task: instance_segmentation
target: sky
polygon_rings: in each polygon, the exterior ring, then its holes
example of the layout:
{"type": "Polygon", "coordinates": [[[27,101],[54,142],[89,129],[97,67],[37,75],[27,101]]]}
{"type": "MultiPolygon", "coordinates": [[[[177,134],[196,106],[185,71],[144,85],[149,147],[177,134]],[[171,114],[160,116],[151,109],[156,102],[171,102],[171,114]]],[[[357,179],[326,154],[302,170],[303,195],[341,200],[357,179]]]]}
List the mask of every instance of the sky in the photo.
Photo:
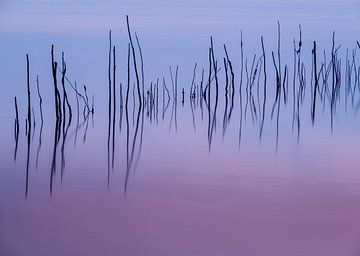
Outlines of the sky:
{"type": "Polygon", "coordinates": [[[148,29],[155,26],[176,28],[183,27],[227,25],[238,25],[242,23],[265,23],[275,19],[300,21],[323,22],[332,21],[336,23],[347,21],[359,22],[360,5],[359,1],[349,0],[342,1],[338,0],[298,1],[271,0],[239,1],[234,0],[216,1],[194,0],[196,1],[185,0],[180,2],[159,0],[149,1],[139,0],[131,1],[127,0],[123,1],[108,0],[99,2],[100,1],[51,1],[47,0],[39,1],[30,0],[14,1],[5,0],[0,2],[0,31],[7,32],[25,32],[31,30],[35,32],[46,33],[56,32],[73,33],[95,33],[118,25],[121,17],[127,14],[137,19],[133,25],[148,29]]]}

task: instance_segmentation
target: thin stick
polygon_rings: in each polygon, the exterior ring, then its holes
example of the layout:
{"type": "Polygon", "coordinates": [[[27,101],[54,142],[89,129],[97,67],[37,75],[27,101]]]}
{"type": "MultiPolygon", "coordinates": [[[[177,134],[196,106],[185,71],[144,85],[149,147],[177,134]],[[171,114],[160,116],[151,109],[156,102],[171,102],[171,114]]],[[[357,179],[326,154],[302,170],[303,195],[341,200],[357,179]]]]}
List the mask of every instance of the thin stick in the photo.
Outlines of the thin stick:
{"type": "MultiPolygon", "coordinates": [[[[58,65],[54,58],[54,45],[52,45],[51,50],[52,67],[52,71],[54,87],[55,101],[56,119],[56,123],[59,127],[60,126],[62,121],[61,106],[61,99],[59,91],[57,85],[57,74],[56,76],[57,71],[57,67],[58,65]]],[[[60,136],[60,132],[56,132],[57,138],[54,138],[58,141],[60,136]]]]}
{"type": "Polygon", "coordinates": [[[72,118],[72,111],[71,106],[68,99],[66,90],[65,85],[65,76],[67,68],[66,67],[66,63],[64,59],[64,52],[62,52],[62,79],[61,79],[63,90],[64,95],[63,102],[64,120],[64,124],[63,128],[65,125],[65,102],[67,106],[69,111],[69,122],[68,122],[70,125],[72,118]]]}
{"type": "MultiPolygon", "coordinates": [[[[76,86],[72,83],[66,75],[65,76],[64,75],[65,79],[71,87],[75,93],[77,95],[75,96],[80,96],[82,98],[85,105],[85,106],[90,113],[91,109],[89,105],[88,105],[84,96],[78,91],[76,86]]],[[[62,71],[58,68],[58,69],[60,72],[62,71]]]]}
{"type": "Polygon", "coordinates": [[[113,48],[113,113],[112,128],[113,132],[112,130],[112,170],[114,167],[114,161],[115,143],[115,131],[116,113],[116,49],[114,45],[113,48]]]}
{"type": "Polygon", "coordinates": [[[316,43],[317,42],[313,41],[313,52],[312,50],[313,56],[314,71],[315,87],[314,85],[313,99],[311,115],[312,119],[312,123],[314,124],[315,116],[316,98],[316,94],[318,89],[318,81],[317,68],[316,51],[316,43]]]}
{"type": "Polygon", "coordinates": [[[15,98],[15,111],[16,115],[15,120],[15,138],[17,139],[19,131],[19,123],[18,110],[17,99],[15,96],[14,100],[15,98]]]}
{"type": "Polygon", "coordinates": [[[277,21],[278,25],[278,62],[279,74],[279,78],[280,82],[282,80],[281,77],[282,77],[281,74],[281,49],[280,51],[281,45],[281,38],[280,40],[281,34],[280,27],[280,23],[281,22],[277,21]]]}
{"type": "Polygon", "coordinates": [[[196,61],[194,68],[193,69],[193,75],[191,84],[189,97],[192,98],[193,96],[193,88],[195,84],[196,73],[197,63],[196,61]]]}
{"type": "Polygon", "coordinates": [[[27,72],[27,92],[28,108],[28,112],[27,116],[28,120],[27,119],[29,128],[28,133],[31,133],[31,106],[30,89],[29,72],[29,58],[28,54],[26,54],[26,58],[27,72]]]}
{"type": "Polygon", "coordinates": [[[127,110],[128,106],[128,102],[130,86],[130,44],[128,44],[128,48],[127,63],[127,88],[126,92],[125,107],[127,110]]]}
{"type": "Polygon", "coordinates": [[[25,193],[25,197],[27,197],[28,191],[29,171],[29,163],[30,151],[31,131],[31,104],[30,91],[29,68],[29,57],[27,53],[26,55],[27,75],[27,90],[28,110],[28,115],[27,119],[28,123],[27,144],[27,154],[26,173],[26,182],[25,193]]]}
{"type": "Polygon", "coordinates": [[[42,106],[42,102],[43,102],[42,98],[40,94],[39,83],[39,81],[38,74],[36,78],[37,90],[39,99],[40,111],[41,121],[43,124],[43,117],[42,106]]]}
{"type": "Polygon", "coordinates": [[[142,105],[142,102],[140,90],[140,84],[138,72],[137,68],[136,59],[135,49],[134,48],[132,39],[130,30],[129,21],[128,15],[126,16],[127,26],[128,34],[131,47],[132,50],[133,60],[134,67],[136,79],[137,84],[138,94],[139,104],[142,105]]]}
{"type": "MultiPolygon", "coordinates": [[[[76,128],[75,132],[74,147],[75,147],[77,139],[77,136],[79,124],[79,101],[78,96],[79,96],[77,92],[76,95],[76,101],[77,105],[76,103],[77,111],[77,117],[76,128]]],[[[74,82],[76,91],[77,91],[77,85],[76,81],[74,82]]]]}
{"type": "Polygon", "coordinates": [[[141,70],[142,86],[142,90],[143,100],[144,98],[144,67],[143,56],[141,46],[139,42],[139,40],[137,34],[135,33],[136,42],[138,47],[140,56],[141,64],[141,70]]]}

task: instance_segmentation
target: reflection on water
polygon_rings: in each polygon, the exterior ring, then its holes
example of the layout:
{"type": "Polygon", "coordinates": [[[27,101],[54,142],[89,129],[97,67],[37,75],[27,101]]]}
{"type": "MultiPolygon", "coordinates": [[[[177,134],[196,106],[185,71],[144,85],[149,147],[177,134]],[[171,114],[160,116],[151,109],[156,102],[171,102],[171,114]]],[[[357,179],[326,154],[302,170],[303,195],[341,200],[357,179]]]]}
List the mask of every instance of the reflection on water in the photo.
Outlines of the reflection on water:
{"type": "MultiPolygon", "coordinates": [[[[314,125],[316,112],[326,113],[326,108],[330,109],[330,126],[333,131],[334,117],[339,107],[349,108],[348,102],[351,102],[350,108],[356,115],[360,105],[359,95],[360,91],[359,80],[360,68],[357,64],[359,42],[352,51],[351,59],[347,48],[344,74],[341,67],[342,59],[337,52],[341,46],[335,43],[335,31],[333,34],[330,61],[327,62],[327,51],[323,50],[323,57],[320,61],[320,68],[317,60],[316,41],[313,42],[311,72],[306,72],[306,65],[301,57],[302,53],[302,31],[299,25],[299,41],[294,40],[293,74],[290,74],[288,64],[281,66],[281,40],[280,25],[278,21],[277,54],[271,53],[273,70],[266,66],[267,58],[263,38],[261,36],[261,45],[262,55],[244,60],[242,38],[241,39],[241,66],[239,87],[235,85],[235,77],[240,74],[235,73],[225,43],[223,47],[223,53],[218,56],[214,50],[213,38],[211,36],[208,54],[208,71],[204,66],[199,77],[196,62],[193,71],[192,80],[188,89],[182,88],[182,107],[185,108],[185,102],[190,105],[193,129],[197,131],[197,111],[201,110],[201,122],[207,121],[208,148],[211,152],[212,141],[217,129],[219,103],[223,103],[222,128],[222,137],[225,137],[227,128],[232,118],[240,119],[239,133],[239,148],[241,143],[243,120],[250,119],[252,127],[257,130],[261,142],[265,121],[270,114],[270,120],[276,119],[275,146],[277,150],[279,141],[279,127],[281,108],[286,108],[288,103],[292,99],[292,131],[297,134],[298,144],[300,139],[301,121],[300,111],[305,104],[311,105],[311,121],[314,125]],[[274,101],[268,110],[267,92],[275,89],[274,101]],[[275,76],[275,85],[271,88],[267,88],[268,76],[275,76]],[[344,77],[344,100],[345,104],[340,104],[342,77],[344,77]],[[292,76],[292,96],[289,87],[289,76],[292,76]],[[234,108],[239,108],[239,113],[234,117],[234,108]],[[208,118],[204,119],[204,105],[208,118]],[[235,95],[239,95],[239,102],[235,101],[235,95]],[[218,92],[224,92],[224,99],[218,100],[223,95],[218,92]],[[243,84],[243,72],[245,72],[245,81],[243,84]],[[206,71],[208,79],[204,81],[206,71]],[[243,96],[245,101],[243,106],[243,96]]],[[[125,100],[126,140],[126,173],[124,191],[126,192],[130,172],[135,170],[140,158],[146,118],[151,126],[154,120],[158,126],[159,100],[159,77],[147,87],[144,76],[144,64],[140,42],[136,34],[137,50],[135,49],[128,19],[127,21],[129,42],[127,56],[127,76],[125,100]],[[137,63],[140,62],[140,73],[137,63]],[[131,106],[128,101],[134,101],[131,106]]],[[[66,64],[63,51],[61,55],[61,70],[54,58],[54,45],[51,49],[52,70],[54,88],[56,121],[55,125],[50,184],[50,193],[52,193],[53,181],[57,168],[57,155],[59,150],[61,157],[61,181],[65,170],[66,161],[65,152],[70,128],[75,130],[70,133],[75,147],[79,130],[84,126],[83,142],[85,143],[90,115],[93,121],[94,111],[94,102],[90,108],[86,85],[83,94],[78,91],[76,82],[72,84],[66,75],[66,64]],[[76,124],[72,124],[72,109],[66,88],[73,91],[76,101],[76,124]],[[57,83],[58,71],[60,70],[62,94],[57,83]],[[80,107],[83,107],[83,119],[80,123],[80,107]]],[[[118,93],[116,79],[116,46],[112,44],[111,30],[109,36],[108,69],[108,122],[107,145],[107,182],[109,187],[111,172],[114,168],[117,130],[121,133],[123,109],[123,100],[122,83],[120,83],[118,93]],[[118,96],[121,104],[116,104],[118,96]],[[115,114],[120,110],[120,116],[115,114]],[[119,121],[119,126],[114,125],[119,121]]],[[[169,66],[169,74],[171,85],[171,94],[167,86],[165,77],[162,78],[162,122],[168,122],[168,132],[178,132],[178,65],[175,69],[169,66]],[[170,116],[169,121],[164,117],[170,116]]],[[[32,123],[29,72],[29,60],[27,54],[28,114],[26,128],[27,139],[26,196],[28,192],[29,160],[31,156],[30,145],[32,143],[31,130],[36,128],[32,123]]],[[[36,155],[36,165],[37,167],[42,141],[42,133],[44,121],[42,110],[42,99],[39,87],[39,79],[37,74],[36,85],[39,100],[40,118],[41,122],[36,155]]],[[[19,131],[18,104],[15,96],[15,143],[14,162],[17,154],[19,131]]],[[[285,124],[291,120],[282,120],[285,124]]]]}
{"type": "MultiPolygon", "coordinates": [[[[110,244],[110,254],[117,252],[129,255],[142,255],[149,248],[149,255],[167,255],[179,249],[179,255],[239,255],[243,252],[250,255],[280,254],[295,251],[295,255],[315,255],[333,250],[337,252],[353,252],[360,234],[356,231],[360,224],[357,220],[359,196],[359,178],[354,153],[358,136],[354,135],[343,144],[341,140],[349,127],[353,127],[360,107],[360,89],[359,42],[353,42],[353,47],[342,52],[334,31],[330,49],[322,49],[314,40],[310,50],[303,47],[303,31],[299,25],[297,38],[293,39],[292,55],[283,54],[281,25],[278,21],[276,47],[267,46],[262,35],[258,41],[259,49],[255,54],[244,47],[242,31],[240,35],[240,56],[233,54],[234,49],[225,44],[218,47],[216,37],[209,37],[209,47],[200,54],[206,55],[206,61],[191,64],[191,76],[182,75],[182,66],[172,64],[164,75],[145,78],[146,68],[156,65],[156,61],[143,58],[141,38],[132,31],[127,17],[127,48],[125,52],[115,44],[110,30],[107,54],[108,64],[102,90],[107,92],[107,103],[100,102],[95,114],[95,93],[89,101],[88,87],[83,84],[82,91],[68,74],[69,70],[64,52],[61,53],[61,68],[57,61],[55,46],[51,45],[51,76],[52,96],[41,92],[46,84],[39,81],[43,74],[36,75],[36,90],[29,77],[38,72],[31,69],[31,62],[26,54],[27,105],[15,96],[14,149],[12,170],[21,173],[19,154],[26,153],[25,192],[26,201],[46,210],[42,214],[47,218],[54,209],[46,208],[48,203],[35,198],[39,193],[44,194],[45,182],[52,200],[64,200],[61,204],[71,208],[70,217],[63,217],[63,221],[72,223],[77,231],[62,229],[62,235],[73,234],[78,245],[70,245],[68,240],[60,242],[70,246],[63,252],[95,254],[102,251],[110,244]],[[71,210],[85,208],[94,211],[88,216],[110,216],[102,210],[94,209],[91,202],[80,202],[89,195],[100,201],[94,205],[108,209],[112,207],[123,219],[119,220],[115,215],[103,220],[93,217],[98,223],[86,223],[71,210]],[[94,238],[101,238],[98,247],[92,252],[84,248],[94,238]],[[323,236],[317,244],[305,239],[310,232],[323,236]],[[21,126],[18,114],[27,108],[26,127],[21,126]],[[223,236],[217,244],[205,245],[213,239],[206,234],[223,236]],[[120,246],[104,240],[117,238],[125,239],[120,246]],[[68,187],[72,177],[85,187],[68,187]],[[107,232],[101,226],[109,227],[113,220],[118,230],[107,232]],[[26,132],[26,146],[20,138],[24,127],[26,132]],[[50,117],[43,114],[43,108],[52,108],[50,117]],[[305,132],[305,150],[301,148],[303,128],[305,132]],[[99,179],[107,180],[104,184],[88,185],[99,179]],[[261,249],[248,245],[252,241],[258,241],[261,249]],[[134,229],[121,233],[121,225],[134,229]],[[344,127],[339,121],[342,117],[349,122],[344,127]],[[89,237],[79,238],[92,227],[89,237]],[[108,194],[103,195],[99,188],[106,187],[108,194]],[[163,240],[170,245],[151,244],[163,240]],[[119,205],[120,193],[126,203],[119,205]],[[282,241],[286,242],[284,248],[277,248],[282,241]],[[336,235],[329,234],[338,228],[340,232],[336,235]],[[324,139],[324,145],[312,141],[324,139]],[[41,128],[34,130],[39,119],[41,128]],[[101,237],[113,233],[116,237],[101,237]],[[82,136],[82,145],[78,141],[78,136],[82,136]],[[330,131],[334,136],[323,136],[330,131]],[[296,152],[290,153],[295,143],[296,152]],[[337,223],[329,228],[327,223],[337,223]],[[242,247],[236,246],[240,239],[242,247]],[[340,240],[338,245],[330,244],[340,240]]],[[[8,210],[0,211],[0,216],[9,221],[11,201],[5,194],[0,201],[8,210]]],[[[58,226],[50,223],[48,231],[41,227],[42,237],[58,226]]],[[[35,251],[33,238],[24,243],[35,251]]],[[[6,233],[0,233],[0,239],[5,241],[6,233]]],[[[13,249],[0,243],[7,252],[13,249]]],[[[40,218],[31,210],[32,219],[40,218]]],[[[47,255],[47,247],[41,255],[47,255]]]]}

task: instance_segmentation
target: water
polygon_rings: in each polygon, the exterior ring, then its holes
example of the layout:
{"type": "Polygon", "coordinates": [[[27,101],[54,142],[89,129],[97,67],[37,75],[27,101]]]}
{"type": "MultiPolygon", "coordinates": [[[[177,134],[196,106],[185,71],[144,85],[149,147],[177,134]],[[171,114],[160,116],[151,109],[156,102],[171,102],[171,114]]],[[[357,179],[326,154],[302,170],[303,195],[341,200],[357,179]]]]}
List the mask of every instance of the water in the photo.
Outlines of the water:
{"type": "MultiPolygon", "coordinates": [[[[257,1],[191,2],[173,3],[158,0],[153,2],[127,1],[123,5],[109,0],[103,3],[29,1],[3,2],[0,6],[1,15],[0,80],[2,87],[0,109],[0,255],[284,255],[359,255],[360,177],[357,156],[360,141],[358,108],[360,96],[354,70],[351,74],[351,86],[346,80],[346,49],[352,69],[352,51],[357,47],[354,66],[359,69],[358,3],[354,1],[325,1],[311,2],[257,1]],[[73,113],[72,122],[68,129],[61,127],[59,141],[55,140],[55,114],[53,82],[51,72],[51,43],[55,46],[55,57],[61,68],[61,52],[64,51],[67,68],[66,76],[72,84],[76,81],[81,95],[86,84],[90,107],[94,95],[94,114],[83,112],[84,102],[80,99],[79,122],[77,118],[75,94],[67,81],[66,86],[73,113]],[[131,79],[127,112],[125,106],[125,96],[127,85],[127,46],[126,14],[129,14],[133,40],[138,34],[144,59],[145,103],[139,108],[134,71],[131,67],[131,79]],[[323,72],[319,76],[314,119],[312,113],[314,78],[312,81],[313,40],[317,43],[317,71],[320,72],[325,50],[327,67],[331,60],[332,34],[334,30],[336,47],[340,45],[337,55],[341,84],[338,91],[333,91],[331,65],[327,86],[323,86],[323,72]],[[108,34],[110,27],[116,51],[116,122],[108,134],[108,34]],[[299,22],[302,29],[301,62],[304,62],[306,83],[302,101],[296,107],[300,80],[296,79],[295,110],[294,114],[293,87],[294,60],[293,38],[299,41],[299,22]],[[211,84],[210,112],[206,100],[201,100],[198,93],[204,68],[203,87],[208,81],[210,36],[214,39],[214,57],[221,69],[218,73],[219,89],[216,103],[215,78],[211,84]],[[281,24],[281,76],[285,76],[284,67],[288,66],[288,93],[281,91],[280,100],[276,102],[276,74],[271,55],[272,50],[277,64],[277,19],[281,24]],[[264,106],[264,69],[258,69],[253,87],[247,86],[246,63],[249,75],[255,53],[257,61],[262,55],[260,36],[264,38],[267,80],[266,101],[264,106]],[[36,122],[31,129],[29,149],[26,128],[27,107],[26,54],[30,57],[31,102],[36,122]],[[234,94],[231,89],[230,66],[228,100],[225,96],[224,42],[234,71],[234,94]],[[19,105],[19,134],[15,160],[16,141],[14,137],[15,95],[19,105]],[[173,76],[178,65],[177,96],[174,101],[169,65],[173,76]],[[42,131],[36,83],[38,74],[44,120],[42,131]],[[240,30],[243,35],[243,83],[240,97],[241,59],[240,30]],[[189,96],[195,63],[195,98],[191,100],[189,96]],[[158,91],[154,91],[153,105],[147,90],[155,86],[158,78],[158,91]],[[122,85],[123,109],[120,108],[120,81],[122,85]],[[169,93],[163,89],[163,76],[169,93]],[[182,88],[186,94],[182,103],[182,88]]],[[[136,51],[141,84],[140,56],[135,43],[136,51]]],[[[61,75],[58,69],[57,78],[61,94],[61,75]]]]}

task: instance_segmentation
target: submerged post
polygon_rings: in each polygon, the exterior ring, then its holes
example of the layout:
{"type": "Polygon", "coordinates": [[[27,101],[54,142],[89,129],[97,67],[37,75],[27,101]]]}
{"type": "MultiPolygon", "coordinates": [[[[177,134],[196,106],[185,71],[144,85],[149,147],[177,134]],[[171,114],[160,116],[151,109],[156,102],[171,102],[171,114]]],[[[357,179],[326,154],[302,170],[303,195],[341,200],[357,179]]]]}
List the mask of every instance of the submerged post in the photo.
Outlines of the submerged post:
{"type": "Polygon", "coordinates": [[[29,71],[29,57],[27,53],[26,55],[27,71],[27,93],[28,109],[27,115],[28,127],[29,128],[28,133],[31,133],[31,103],[30,92],[30,88],[29,71]]]}

